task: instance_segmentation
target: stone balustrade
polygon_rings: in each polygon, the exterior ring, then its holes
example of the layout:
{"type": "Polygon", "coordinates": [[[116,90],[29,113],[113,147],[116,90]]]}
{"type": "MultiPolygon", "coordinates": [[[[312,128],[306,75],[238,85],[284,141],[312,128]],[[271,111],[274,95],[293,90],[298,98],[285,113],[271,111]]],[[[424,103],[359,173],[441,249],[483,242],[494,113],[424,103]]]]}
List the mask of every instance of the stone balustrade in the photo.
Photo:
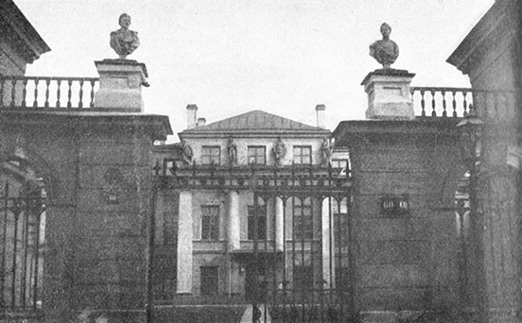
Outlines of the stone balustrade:
{"type": "Polygon", "coordinates": [[[94,97],[99,85],[99,78],[81,77],[49,77],[27,76],[0,76],[0,108],[85,108],[90,108],[94,107],[94,97]]]}

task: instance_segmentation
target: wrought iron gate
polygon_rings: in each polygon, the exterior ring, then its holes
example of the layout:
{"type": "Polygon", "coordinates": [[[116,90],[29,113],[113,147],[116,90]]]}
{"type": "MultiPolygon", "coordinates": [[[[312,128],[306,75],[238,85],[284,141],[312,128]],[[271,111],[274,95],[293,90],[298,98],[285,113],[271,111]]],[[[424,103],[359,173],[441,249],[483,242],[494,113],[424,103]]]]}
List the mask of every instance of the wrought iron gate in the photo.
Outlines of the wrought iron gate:
{"type": "MultiPolygon", "coordinates": [[[[252,220],[248,220],[253,227],[250,247],[226,253],[227,263],[238,263],[245,273],[244,298],[250,305],[252,322],[349,322],[357,316],[354,304],[354,268],[352,219],[349,214],[351,177],[341,169],[312,165],[272,167],[248,166],[238,167],[194,166],[169,169],[164,175],[160,174],[160,167],[156,167],[154,197],[158,190],[203,191],[207,190],[246,191],[253,194],[252,220]],[[283,239],[276,242],[276,214],[271,222],[265,205],[279,203],[282,214],[283,239]]],[[[154,254],[154,220],[152,215],[151,222],[149,256],[154,254]]],[[[149,276],[148,312],[152,311],[152,277],[149,276]]],[[[149,275],[154,271],[150,266],[149,275]]]]}
{"type": "Polygon", "coordinates": [[[1,187],[0,208],[0,239],[1,243],[0,252],[0,307],[2,316],[10,314],[34,312],[41,307],[41,292],[40,288],[43,271],[43,258],[42,254],[43,232],[45,206],[41,188],[29,184],[19,187],[4,182],[1,187]]]}

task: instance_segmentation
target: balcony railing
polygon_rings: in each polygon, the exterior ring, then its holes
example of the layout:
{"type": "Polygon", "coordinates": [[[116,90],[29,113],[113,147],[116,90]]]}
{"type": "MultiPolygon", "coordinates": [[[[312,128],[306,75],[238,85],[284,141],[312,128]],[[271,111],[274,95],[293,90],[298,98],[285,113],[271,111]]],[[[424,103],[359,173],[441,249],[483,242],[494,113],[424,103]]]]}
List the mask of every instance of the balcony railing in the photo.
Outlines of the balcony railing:
{"type": "Polygon", "coordinates": [[[94,95],[99,86],[99,78],[75,77],[36,77],[0,76],[0,108],[38,108],[42,109],[49,108],[90,108],[94,107],[94,95]]]}
{"type": "Polygon", "coordinates": [[[500,118],[509,116],[514,108],[514,91],[506,90],[485,90],[466,88],[434,87],[412,87],[411,90],[415,115],[422,117],[464,117],[470,110],[471,106],[476,109],[480,116],[484,118],[491,117],[500,118]]]}

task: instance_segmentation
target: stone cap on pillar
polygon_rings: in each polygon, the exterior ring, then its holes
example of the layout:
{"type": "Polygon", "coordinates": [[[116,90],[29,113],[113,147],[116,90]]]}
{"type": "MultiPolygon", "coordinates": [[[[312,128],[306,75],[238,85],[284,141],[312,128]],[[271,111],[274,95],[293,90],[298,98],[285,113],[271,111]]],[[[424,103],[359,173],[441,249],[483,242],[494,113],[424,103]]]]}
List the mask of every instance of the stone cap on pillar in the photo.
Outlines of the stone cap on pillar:
{"type": "Polygon", "coordinates": [[[120,59],[105,59],[101,61],[94,61],[100,77],[100,87],[95,96],[95,108],[101,108],[114,109],[119,111],[138,112],[143,112],[143,102],[141,90],[142,86],[148,87],[147,79],[148,75],[146,67],[144,63],[140,63],[134,60],[120,59]]]}
{"type": "Polygon", "coordinates": [[[388,68],[386,69],[379,69],[369,73],[364,79],[361,84],[364,88],[368,96],[368,107],[366,111],[366,119],[372,119],[399,120],[411,120],[415,118],[413,107],[413,103],[410,91],[410,84],[415,74],[410,73],[406,70],[400,70],[388,68]]]}

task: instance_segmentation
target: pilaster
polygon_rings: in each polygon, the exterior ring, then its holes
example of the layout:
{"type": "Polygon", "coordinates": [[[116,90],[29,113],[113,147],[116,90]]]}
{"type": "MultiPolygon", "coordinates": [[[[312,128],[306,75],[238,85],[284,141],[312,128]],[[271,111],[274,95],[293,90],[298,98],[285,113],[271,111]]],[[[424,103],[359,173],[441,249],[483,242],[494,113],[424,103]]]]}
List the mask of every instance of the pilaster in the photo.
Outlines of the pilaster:
{"type": "Polygon", "coordinates": [[[193,249],[193,232],[192,209],[192,193],[189,191],[181,191],[179,198],[179,210],[178,231],[177,254],[177,294],[192,293],[192,283],[193,261],[193,257],[192,253],[193,249]]]}

